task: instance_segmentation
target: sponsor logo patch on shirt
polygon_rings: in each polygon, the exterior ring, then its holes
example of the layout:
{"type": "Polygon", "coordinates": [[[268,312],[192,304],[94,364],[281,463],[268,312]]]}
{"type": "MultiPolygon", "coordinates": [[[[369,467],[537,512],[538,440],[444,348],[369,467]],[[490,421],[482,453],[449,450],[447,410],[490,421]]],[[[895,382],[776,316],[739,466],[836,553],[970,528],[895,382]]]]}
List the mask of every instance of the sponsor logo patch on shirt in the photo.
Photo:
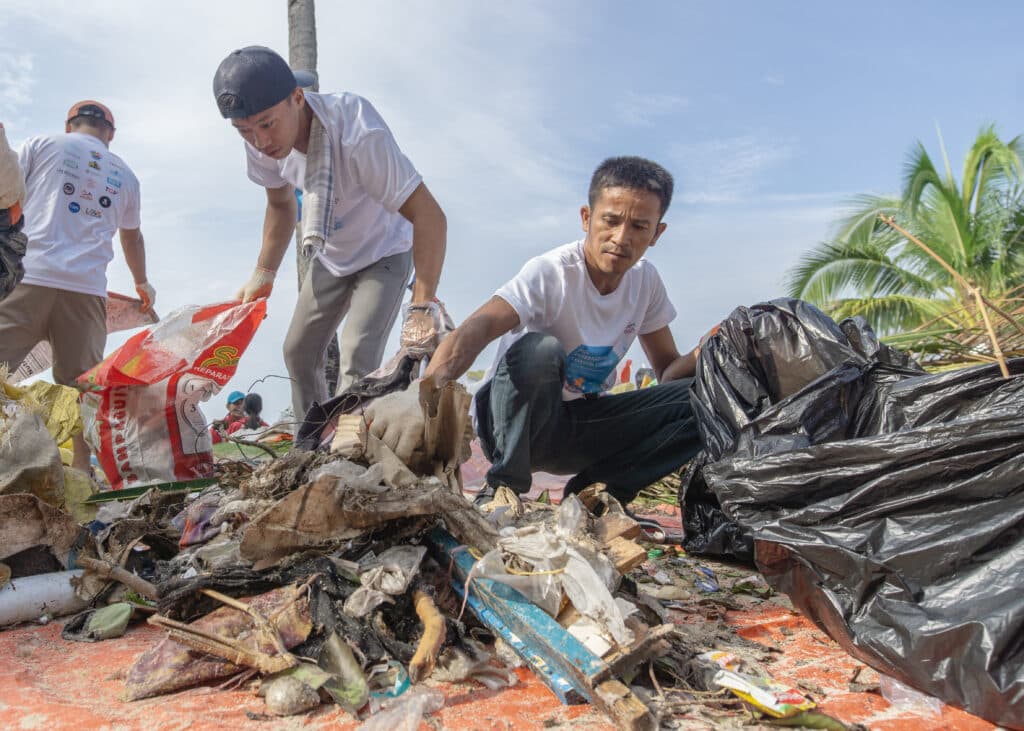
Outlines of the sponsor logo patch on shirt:
{"type": "Polygon", "coordinates": [[[77,202],[72,201],[68,207],[69,211],[73,213],[78,213],[81,207],[77,202]]]}

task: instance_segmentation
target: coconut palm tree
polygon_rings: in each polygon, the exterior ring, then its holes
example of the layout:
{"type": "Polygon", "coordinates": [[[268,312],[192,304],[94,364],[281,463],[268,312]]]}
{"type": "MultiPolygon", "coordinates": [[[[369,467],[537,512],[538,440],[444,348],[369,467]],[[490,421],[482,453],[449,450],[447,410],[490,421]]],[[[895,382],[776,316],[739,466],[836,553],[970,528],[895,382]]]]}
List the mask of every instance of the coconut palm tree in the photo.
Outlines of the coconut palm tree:
{"type": "Polygon", "coordinates": [[[816,303],[837,319],[861,314],[883,335],[904,332],[923,326],[947,330],[980,326],[973,286],[995,301],[1024,285],[1024,141],[1020,136],[1004,143],[991,126],[981,130],[966,157],[960,182],[955,179],[940,137],[944,168],[941,173],[920,141],[910,152],[905,167],[902,197],[863,195],[854,200],[850,213],[839,222],[835,237],[814,247],[790,272],[786,283],[790,295],[816,303]],[[880,220],[890,215],[966,280],[968,288],[919,246],[880,220]]]}

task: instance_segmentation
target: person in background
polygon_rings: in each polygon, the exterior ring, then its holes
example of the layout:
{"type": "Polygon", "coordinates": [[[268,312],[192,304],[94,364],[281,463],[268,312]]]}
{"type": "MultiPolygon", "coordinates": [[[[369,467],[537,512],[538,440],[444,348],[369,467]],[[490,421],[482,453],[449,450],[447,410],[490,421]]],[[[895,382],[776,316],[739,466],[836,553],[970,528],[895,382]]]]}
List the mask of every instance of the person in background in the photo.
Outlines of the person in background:
{"type": "MultiPolygon", "coordinates": [[[[111,110],[98,101],[86,100],[74,104],[66,115],[65,134],[31,137],[23,142],[17,155],[25,179],[24,230],[28,242],[24,260],[24,278],[0,305],[0,363],[16,370],[26,355],[41,341],[48,341],[53,351],[53,381],[74,388],[78,377],[102,360],[107,336],[106,311],[107,281],[106,270],[114,255],[113,236],[118,233],[125,259],[145,311],[152,308],[156,294],[146,277],[145,246],[140,226],[140,187],[137,177],[124,160],[109,150],[116,128],[111,110]]],[[[73,467],[89,471],[90,452],[82,434],[75,434],[73,467]]]]}
{"type": "Polygon", "coordinates": [[[226,405],[227,413],[224,418],[213,421],[210,430],[213,443],[219,443],[230,433],[233,426],[243,424],[245,420],[244,408],[245,394],[237,390],[231,392],[228,396],[226,405]]]}
{"type": "MultiPolygon", "coordinates": [[[[244,428],[248,430],[254,430],[270,426],[261,418],[261,414],[263,406],[262,397],[256,393],[251,393],[245,396],[243,404],[243,409],[244,419],[241,425],[235,431],[244,428]]],[[[230,429],[228,433],[234,433],[230,429]]]]}

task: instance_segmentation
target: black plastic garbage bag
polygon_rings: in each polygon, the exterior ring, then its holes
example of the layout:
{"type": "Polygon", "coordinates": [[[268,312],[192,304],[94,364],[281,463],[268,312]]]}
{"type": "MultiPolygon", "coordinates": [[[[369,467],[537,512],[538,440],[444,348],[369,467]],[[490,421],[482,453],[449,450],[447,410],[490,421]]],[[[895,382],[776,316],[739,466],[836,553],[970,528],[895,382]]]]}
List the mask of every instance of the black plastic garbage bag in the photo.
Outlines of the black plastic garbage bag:
{"type": "Polygon", "coordinates": [[[681,481],[680,504],[686,505],[683,514],[686,551],[753,563],[753,543],[748,530],[725,517],[716,494],[709,490],[703,477],[702,466],[732,452],[740,439],[747,443],[754,434],[760,437],[758,445],[766,454],[833,439],[841,439],[859,433],[860,411],[874,404],[875,386],[925,372],[904,354],[880,343],[869,326],[860,317],[838,324],[813,305],[798,300],[782,299],[769,303],[737,308],[721,325],[719,332],[704,345],[690,394],[705,451],[695,459],[681,481]],[[823,376],[834,387],[822,389],[828,394],[803,411],[771,408],[823,376]]]}
{"type": "Polygon", "coordinates": [[[721,519],[752,538],[757,566],[773,587],[789,594],[794,604],[858,659],[923,691],[1004,726],[1024,729],[1024,358],[1010,362],[1011,378],[1003,379],[994,364],[933,375],[921,374],[905,357],[878,344],[867,326],[849,321],[829,327],[823,314],[806,304],[785,300],[734,312],[719,335],[705,346],[694,391],[708,439],[708,463],[689,482],[688,490],[698,482],[721,504],[721,519]]]}

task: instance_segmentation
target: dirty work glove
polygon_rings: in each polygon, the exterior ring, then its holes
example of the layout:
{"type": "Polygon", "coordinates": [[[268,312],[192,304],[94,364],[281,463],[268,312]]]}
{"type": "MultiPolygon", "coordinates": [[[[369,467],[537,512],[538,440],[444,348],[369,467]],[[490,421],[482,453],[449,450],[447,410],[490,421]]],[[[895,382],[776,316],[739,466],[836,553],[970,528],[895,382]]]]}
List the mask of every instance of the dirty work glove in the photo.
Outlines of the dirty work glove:
{"type": "Polygon", "coordinates": [[[7,140],[3,125],[0,123],[0,209],[6,209],[25,199],[25,186],[24,179],[17,155],[10,147],[7,140]]]}
{"type": "Polygon", "coordinates": [[[155,301],[156,293],[154,288],[146,280],[135,285],[137,293],[142,301],[140,308],[140,312],[146,312],[152,310],[155,301]]]}
{"type": "Polygon", "coordinates": [[[272,290],[276,272],[272,270],[257,266],[249,280],[235,295],[235,299],[245,303],[261,297],[269,297],[272,290]]]}
{"type": "Polygon", "coordinates": [[[439,342],[439,335],[441,328],[441,317],[439,304],[435,302],[427,302],[419,304],[410,303],[404,307],[404,316],[400,341],[400,346],[414,352],[429,355],[433,353],[439,342]]]}
{"type": "Polygon", "coordinates": [[[364,411],[364,415],[369,433],[382,441],[406,465],[410,464],[416,451],[422,451],[425,439],[425,417],[424,410],[420,402],[420,381],[414,381],[407,390],[386,395],[371,402],[364,411]]]}

